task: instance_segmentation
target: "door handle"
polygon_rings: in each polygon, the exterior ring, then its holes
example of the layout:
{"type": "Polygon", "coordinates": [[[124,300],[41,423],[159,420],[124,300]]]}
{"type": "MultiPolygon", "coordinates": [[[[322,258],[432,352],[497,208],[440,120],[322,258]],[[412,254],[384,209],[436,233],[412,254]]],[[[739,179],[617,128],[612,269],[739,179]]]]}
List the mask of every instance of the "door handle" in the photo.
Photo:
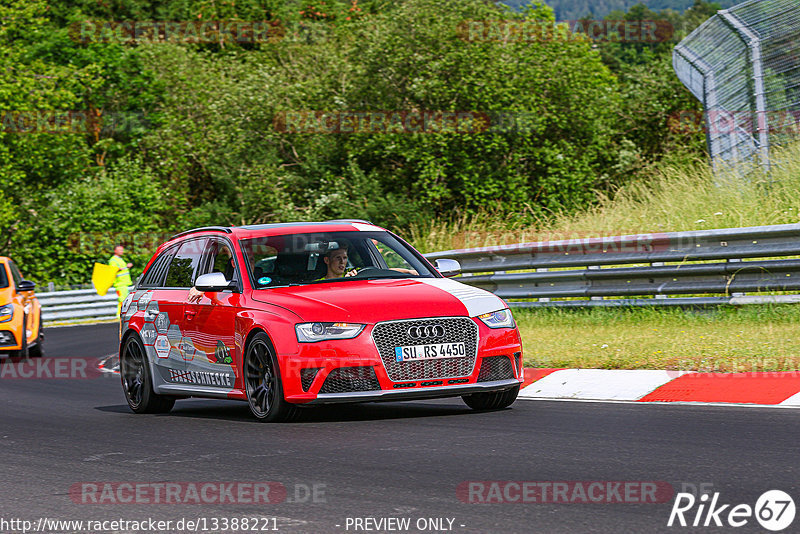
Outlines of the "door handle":
{"type": "Polygon", "coordinates": [[[159,312],[158,311],[148,310],[149,311],[145,311],[145,316],[148,318],[154,318],[158,316],[159,314],[159,312]]]}
{"type": "Polygon", "coordinates": [[[197,314],[197,311],[193,310],[185,310],[184,314],[186,318],[190,319],[194,318],[197,314]]]}

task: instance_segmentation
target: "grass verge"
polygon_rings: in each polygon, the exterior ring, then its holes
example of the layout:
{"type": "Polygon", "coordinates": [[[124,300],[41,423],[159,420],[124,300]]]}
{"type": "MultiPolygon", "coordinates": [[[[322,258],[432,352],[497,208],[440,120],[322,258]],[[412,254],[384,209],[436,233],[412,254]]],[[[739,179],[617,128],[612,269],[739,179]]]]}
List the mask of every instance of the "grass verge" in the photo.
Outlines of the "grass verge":
{"type": "Polygon", "coordinates": [[[741,164],[736,167],[713,171],[705,161],[653,168],[651,180],[622,187],[613,197],[599,193],[596,205],[576,213],[544,216],[526,212],[511,218],[508,214],[488,213],[457,217],[447,221],[434,221],[410,228],[410,240],[420,251],[429,252],[527,242],[613,236],[629,234],[686,231],[793,223],[800,222],[800,142],[775,151],[773,168],[768,173],[752,164],[741,164]],[[518,221],[533,221],[526,224],[518,221]]]}
{"type": "Polygon", "coordinates": [[[119,319],[115,318],[89,318],[83,319],[65,321],[63,320],[45,321],[43,324],[43,328],[71,326],[91,325],[98,324],[104,324],[119,323],[119,319]]]}
{"type": "Polygon", "coordinates": [[[530,367],[557,368],[654,369],[731,372],[776,371],[800,371],[800,307],[791,305],[776,306],[750,306],[738,308],[729,307],[701,310],[659,309],[514,310],[523,340],[525,365],[530,367]]]}

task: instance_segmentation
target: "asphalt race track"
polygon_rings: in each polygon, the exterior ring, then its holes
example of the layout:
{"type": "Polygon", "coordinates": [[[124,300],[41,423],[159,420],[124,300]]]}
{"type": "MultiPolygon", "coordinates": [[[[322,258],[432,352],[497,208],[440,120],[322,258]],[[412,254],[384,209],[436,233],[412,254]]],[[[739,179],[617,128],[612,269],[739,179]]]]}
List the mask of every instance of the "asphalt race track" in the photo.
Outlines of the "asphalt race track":
{"type": "MultiPolygon", "coordinates": [[[[661,504],[597,503],[468,503],[460,501],[457,487],[467,481],[644,481],[669,483],[674,491],[704,485],[719,494],[719,504],[755,504],[759,494],[777,488],[797,497],[800,411],[787,409],[518,401],[513,408],[494,413],[474,413],[458,400],[374,404],[313,410],[295,424],[271,425],[255,422],[242,402],[181,400],[169,415],[133,415],[126,406],[117,376],[82,379],[0,378],[0,477],[0,520],[71,520],[204,520],[209,528],[213,519],[272,518],[261,523],[282,532],[382,532],[541,533],[765,532],[752,517],[745,527],[667,528],[674,495],[661,504]],[[287,494],[279,503],[160,504],[113,502],[83,504],[69,490],[83,483],[210,483],[278,482],[287,494]],[[362,519],[411,518],[409,530],[382,528],[362,519]]],[[[99,357],[115,351],[116,324],[47,329],[46,358],[99,357]]],[[[89,532],[75,527],[58,532],[89,532]]],[[[22,532],[6,525],[0,532],[22,532]]],[[[796,531],[800,518],[785,532],[796,531]]],[[[686,517],[693,521],[695,508],[686,517]]]]}

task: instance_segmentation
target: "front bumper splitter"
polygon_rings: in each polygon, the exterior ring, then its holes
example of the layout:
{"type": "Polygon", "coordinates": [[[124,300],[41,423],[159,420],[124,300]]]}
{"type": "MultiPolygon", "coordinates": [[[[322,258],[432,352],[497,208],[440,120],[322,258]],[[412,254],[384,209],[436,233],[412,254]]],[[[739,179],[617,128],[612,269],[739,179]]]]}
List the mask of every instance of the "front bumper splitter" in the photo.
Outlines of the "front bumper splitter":
{"type": "Polygon", "coordinates": [[[352,402],[382,402],[421,399],[428,399],[450,397],[480,393],[505,391],[520,385],[520,381],[516,379],[506,379],[506,380],[446,386],[440,386],[401,390],[384,390],[357,392],[318,394],[316,399],[303,404],[305,405],[328,404],[352,402]]]}

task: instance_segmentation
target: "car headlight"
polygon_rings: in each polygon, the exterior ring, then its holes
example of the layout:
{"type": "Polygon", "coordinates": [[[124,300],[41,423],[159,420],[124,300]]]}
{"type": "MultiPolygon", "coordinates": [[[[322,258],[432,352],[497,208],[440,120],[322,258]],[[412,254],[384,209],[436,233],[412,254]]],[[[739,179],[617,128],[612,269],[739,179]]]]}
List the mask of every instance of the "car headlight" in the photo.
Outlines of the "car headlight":
{"type": "Polygon", "coordinates": [[[13,317],[14,310],[13,305],[10,304],[6,305],[0,306],[0,322],[5,322],[10,321],[13,317]]]}
{"type": "Polygon", "coordinates": [[[490,328],[496,329],[501,328],[511,328],[515,327],[515,323],[511,311],[507,309],[497,311],[480,315],[478,317],[484,324],[490,328]]]}
{"type": "Polygon", "coordinates": [[[315,322],[313,323],[307,323],[297,324],[295,328],[298,342],[305,343],[312,343],[326,340],[351,339],[359,335],[366,325],[361,324],[345,323],[315,322]]]}

